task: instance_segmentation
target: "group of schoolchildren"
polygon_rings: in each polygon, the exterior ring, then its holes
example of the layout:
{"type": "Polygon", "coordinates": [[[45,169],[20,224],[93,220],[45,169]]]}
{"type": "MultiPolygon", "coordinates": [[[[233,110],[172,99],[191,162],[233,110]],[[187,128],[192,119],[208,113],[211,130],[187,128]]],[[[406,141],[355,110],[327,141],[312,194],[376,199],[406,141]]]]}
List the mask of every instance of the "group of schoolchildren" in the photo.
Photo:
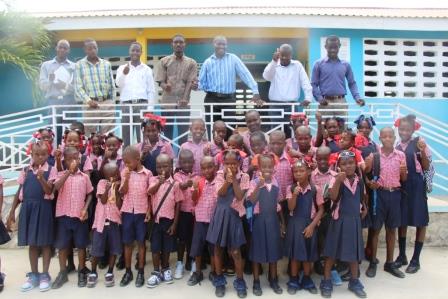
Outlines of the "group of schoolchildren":
{"type": "MultiPolygon", "coordinates": [[[[398,145],[393,127],[381,128],[379,146],[369,137],[376,123],[372,117],[362,115],[355,121],[357,132],[346,127],[342,119],[331,117],[325,118],[317,111],[317,135],[312,137],[306,114],[300,113],[291,115],[292,137],[287,139],[283,131],[272,131],[268,136],[262,131],[260,113],[251,109],[245,116],[248,131],[227,134],[228,126],[222,121],[215,121],[209,142],[203,119],[192,119],[190,129],[190,140],[182,144],[174,166],[174,148],[163,138],[164,118],[148,113],[141,125],[143,141],[137,145],[122,147],[121,139],[112,134],[105,136],[94,134],[85,140],[82,123],[73,123],[65,133],[61,145],[53,149],[54,133],[45,127],[34,134],[36,141],[29,145],[31,164],[22,170],[18,179],[20,186],[7,221],[8,230],[15,225],[15,210],[20,205],[18,225],[18,246],[28,246],[31,270],[20,290],[60,288],[68,281],[68,273],[74,271],[73,248],[78,249],[78,287],[95,287],[98,281],[98,268],[108,268],[103,278],[107,288],[114,285],[114,268],[126,269],[119,285],[125,287],[134,280],[131,263],[135,244],[137,248],[135,286],[140,287],[145,284],[146,240],[151,245],[153,269],[146,281],[146,286],[150,288],[182,278],[184,269],[192,271],[187,285],[198,285],[204,278],[203,272],[208,262],[211,267],[209,275],[217,297],[225,296],[227,275],[236,275],[233,285],[239,298],[246,297],[248,288],[243,274],[253,273],[252,293],[259,297],[263,292],[260,277],[263,272],[262,264],[267,264],[268,284],[277,295],[283,292],[279,282],[277,264],[285,256],[288,260],[287,293],[294,294],[301,289],[330,298],[335,285],[348,281],[348,289],[361,299],[367,296],[360,279],[359,264],[364,258],[370,262],[365,276],[376,276],[378,237],[383,224],[386,231],[387,254],[383,269],[399,279],[406,275],[399,269],[407,264],[406,273],[416,273],[420,267],[420,255],[428,222],[427,191],[429,183],[425,174],[431,167],[431,154],[423,139],[413,135],[420,127],[413,114],[399,119],[395,123],[399,136],[398,145]],[[417,227],[414,253],[409,263],[406,256],[406,226],[417,227]],[[49,266],[55,247],[58,251],[60,272],[53,282],[49,276],[49,266]],[[178,252],[173,276],[169,262],[171,252],[178,252]],[[311,278],[313,271],[323,276],[318,287],[311,278]],[[394,249],[398,227],[399,255],[394,261],[394,249]],[[365,247],[363,240],[363,228],[369,229],[365,247]],[[42,273],[37,268],[40,255],[43,261],[42,273]],[[85,264],[90,258],[91,270],[85,264]]],[[[4,225],[0,222],[0,244],[10,239],[4,225]]]]}

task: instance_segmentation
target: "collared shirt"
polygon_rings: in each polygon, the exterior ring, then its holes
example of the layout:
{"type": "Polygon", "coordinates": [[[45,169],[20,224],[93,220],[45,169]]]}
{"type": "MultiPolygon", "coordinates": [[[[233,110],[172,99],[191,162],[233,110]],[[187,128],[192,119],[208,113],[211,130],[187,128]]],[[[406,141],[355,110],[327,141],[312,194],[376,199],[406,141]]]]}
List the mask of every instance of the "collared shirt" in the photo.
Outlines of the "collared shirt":
{"type": "MultiPolygon", "coordinates": [[[[19,174],[19,176],[17,180],[18,185],[23,185],[25,181],[27,174],[24,168],[19,174]]],[[[56,167],[52,167],[49,174],[48,179],[48,181],[52,182],[55,180],[58,173],[56,167]]],[[[47,172],[49,168],[49,163],[45,162],[42,167],[43,172],[47,172]]],[[[32,166],[33,165],[29,165],[28,171],[32,171],[33,175],[37,175],[38,169],[34,170],[32,166]]],[[[54,194],[53,193],[51,194],[44,194],[44,199],[50,199],[50,200],[54,198],[54,194]]],[[[23,201],[23,189],[22,187],[19,193],[19,200],[23,201]]]]}
{"type": "MultiPolygon", "coordinates": [[[[43,62],[41,66],[39,78],[39,84],[40,88],[45,94],[45,98],[49,99],[52,98],[57,98],[61,96],[73,96],[74,92],[74,83],[75,63],[67,59],[62,62],[58,62],[56,58],[48,61],[43,62]],[[60,89],[56,88],[52,81],[50,83],[49,76],[50,74],[54,74],[61,66],[67,71],[70,76],[69,81],[63,83],[66,83],[66,87],[64,89],[60,89]]],[[[56,84],[58,78],[56,76],[55,82],[56,84]]]]}
{"type": "Polygon", "coordinates": [[[214,53],[206,59],[201,68],[199,76],[199,88],[206,92],[214,92],[226,94],[235,93],[236,87],[236,75],[251,89],[254,94],[259,94],[258,89],[258,85],[245,65],[235,54],[230,53],[226,53],[222,58],[218,58],[214,53]]]}
{"type": "MultiPolygon", "coordinates": [[[[414,158],[416,167],[416,173],[422,173],[422,167],[419,161],[418,160],[417,155],[418,154],[414,153],[414,158]]],[[[405,143],[401,142],[399,144],[404,153],[405,150],[406,152],[406,149],[412,139],[411,139],[406,142],[405,143]]],[[[429,157],[431,157],[431,152],[428,146],[426,146],[425,151],[426,155],[429,157]]],[[[418,137],[422,140],[425,140],[421,137],[418,137]]]]}
{"type": "MultiPolygon", "coordinates": [[[[250,183],[249,188],[247,192],[248,198],[253,194],[258,185],[259,181],[259,179],[254,179],[250,181],[250,183]]],[[[265,182],[263,186],[261,186],[260,190],[261,192],[261,189],[266,188],[268,192],[270,192],[273,186],[279,187],[277,181],[274,177],[271,182],[269,184],[265,182]]],[[[277,202],[277,212],[281,211],[281,207],[279,203],[282,199],[280,189],[276,198],[277,202]]],[[[258,214],[260,213],[260,209],[259,200],[256,201],[254,208],[254,214],[258,214]]]]}
{"type": "MultiPolygon", "coordinates": [[[[81,212],[84,207],[87,195],[93,191],[93,187],[90,181],[89,176],[82,172],[78,168],[78,171],[74,174],[70,174],[66,180],[63,186],[59,189],[58,196],[56,204],[56,217],[66,216],[74,218],[80,218],[81,212]]],[[[57,174],[56,183],[64,176],[66,171],[62,171],[57,174]]]]}
{"type": "MultiPolygon", "coordinates": [[[[153,177],[151,171],[142,166],[141,170],[137,172],[135,171],[131,171],[129,180],[128,191],[123,197],[123,202],[121,212],[131,213],[136,214],[146,214],[148,210],[148,197],[147,193],[149,186],[150,179],[153,177]]],[[[122,171],[121,175],[122,179],[122,186],[124,183],[124,174],[122,171]]]]}
{"type": "Polygon", "coordinates": [[[398,188],[401,186],[400,179],[400,166],[403,162],[406,166],[406,158],[404,153],[400,151],[395,149],[387,156],[383,152],[381,147],[380,154],[380,172],[378,182],[381,187],[386,188],[398,188]]]}
{"type": "Polygon", "coordinates": [[[316,168],[311,174],[311,182],[317,187],[316,190],[316,200],[324,202],[323,193],[325,185],[329,184],[331,180],[337,173],[329,168],[325,173],[320,172],[318,168],[316,168]]]}
{"type": "MultiPolygon", "coordinates": [[[[355,194],[359,183],[360,183],[359,177],[356,175],[354,179],[353,184],[351,184],[349,179],[345,178],[343,185],[348,188],[351,193],[355,194]]],[[[336,202],[338,203],[333,203],[331,204],[336,204],[336,207],[333,213],[333,219],[337,220],[339,217],[339,212],[340,202],[336,202]]],[[[330,182],[329,184],[329,188],[332,188],[336,181],[336,177],[333,177],[330,182]]],[[[365,189],[361,190],[361,198],[364,193],[365,193],[365,189]]],[[[362,205],[361,203],[360,206],[360,210],[361,212],[362,205]]],[[[343,188],[342,184],[339,188],[343,188]]],[[[359,200],[362,201],[362,198],[359,200]]]]}
{"type": "MultiPolygon", "coordinates": [[[[184,212],[188,212],[190,213],[194,211],[194,204],[192,200],[192,192],[191,188],[187,188],[184,190],[180,189],[183,195],[183,199],[180,205],[180,211],[184,212]]],[[[189,174],[186,173],[181,170],[181,171],[176,172],[174,175],[174,180],[178,182],[181,184],[186,183],[189,179],[189,174]]],[[[196,179],[193,175],[192,180],[196,179]]]]}
{"type": "Polygon", "coordinates": [[[304,68],[300,62],[296,60],[291,60],[290,64],[286,66],[282,66],[279,59],[279,61],[271,61],[264,70],[263,75],[264,79],[271,82],[269,92],[269,100],[279,102],[287,102],[298,101],[300,94],[300,89],[302,89],[304,93],[304,99],[311,101],[312,99],[312,88],[307,74],[304,68]]]}
{"type": "Polygon", "coordinates": [[[340,59],[332,60],[327,57],[317,61],[314,65],[311,79],[312,91],[314,96],[317,101],[321,101],[324,96],[344,96],[347,94],[345,80],[346,78],[351,93],[354,99],[360,99],[360,97],[351,66],[348,62],[340,59]]]}
{"type": "Polygon", "coordinates": [[[200,196],[194,209],[195,216],[196,222],[201,222],[210,223],[212,217],[217,203],[218,191],[216,183],[218,177],[214,176],[216,177],[210,182],[205,179],[205,184],[200,196]]]}
{"type": "MultiPolygon", "coordinates": [[[[240,181],[240,186],[241,190],[246,191],[249,189],[250,178],[249,177],[246,173],[238,172],[236,176],[236,179],[240,181]]],[[[230,206],[238,212],[240,217],[244,216],[245,214],[244,200],[238,200],[235,196],[230,206]]],[[[218,192],[224,184],[225,182],[224,170],[219,170],[216,175],[216,192],[218,192]]]]}
{"type": "Polygon", "coordinates": [[[87,60],[87,57],[85,57],[76,63],[75,72],[75,96],[78,101],[86,102],[93,98],[105,97],[109,99],[115,100],[115,87],[111,65],[109,61],[99,58],[97,63],[93,64],[87,60]]]}
{"type": "MultiPolygon", "coordinates": [[[[162,199],[170,185],[174,182],[174,184],[170,192],[167,196],[162,205],[155,219],[155,223],[159,223],[160,218],[174,219],[175,215],[175,207],[176,203],[184,201],[183,194],[180,188],[179,183],[172,178],[174,177],[170,177],[161,185],[159,187],[157,191],[151,198],[151,202],[152,212],[155,213],[162,199]]],[[[150,188],[159,183],[159,177],[152,177],[150,181],[150,188]]]]}
{"type": "Polygon", "coordinates": [[[186,90],[186,86],[197,78],[197,64],[195,60],[184,55],[179,59],[173,54],[161,59],[155,74],[155,81],[159,82],[168,83],[171,85],[171,92],[163,91],[161,99],[161,103],[176,103],[187,95],[186,100],[189,100],[190,93],[186,90]]]}
{"type": "MultiPolygon", "coordinates": [[[[151,153],[157,149],[159,147],[161,147],[160,154],[166,154],[172,159],[174,159],[174,154],[173,149],[170,143],[160,138],[159,139],[155,145],[151,148],[151,153]]],[[[136,145],[137,149],[142,153],[143,153],[144,145],[143,143],[139,143],[137,144],[136,145]]]]}
{"type": "Polygon", "coordinates": [[[133,100],[139,100],[143,99],[148,101],[150,104],[154,104],[155,98],[155,90],[153,74],[152,69],[144,63],[140,63],[139,65],[135,66],[130,63],[122,65],[117,69],[116,84],[119,88],[120,92],[120,100],[121,102],[133,100]],[[126,66],[129,66],[129,72],[126,76],[123,72],[126,66]]]}
{"type": "Polygon", "coordinates": [[[293,184],[293,174],[291,168],[291,164],[289,160],[286,155],[287,155],[284,151],[283,153],[275,167],[275,171],[274,176],[278,182],[282,199],[286,199],[285,198],[287,191],[287,187],[293,184]]]}
{"type": "Polygon", "coordinates": [[[223,141],[223,148],[219,147],[214,141],[213,139],[210,143],[211,145],[211,155],[214,157],[223,150],[227,148],[227,142],[223,141]]]}
{"type": "MultiPolygon", "coordinates": [[[[315,185],[316,193],[316,203],[318,207],[322,205],[324,201],[322,196],[318,197],[318,191],[321,195],[322,194],[322,190],[319,186],[315,185]]],[[[311,211],[310,218],[313,219],[317,213],[316,208],[314,203],[314,199],[312,199],[313,201],[311,205],[311,211]]],[[[292,200],[293,191],[292,190],[292,186],[288,186],[287,190],[286,199],[288,200],[292,200]]],[[[299,196],[301,194],[303,195],[312,190],[311,186],[309,183],[306,188],[300,190],[299,196]]]]}
{"type": "Polygon", "coordinates": [[[201,141],[201,142],[197,144],[195,143],[191,140],[189,140],[181,145],[181,147],[179,153],[184,149],[188,149],[188,150],[192,151],[194,159],[193,172],[194,175],[200,175],[200,165],[201,161],[204,156],[204,149],[212,145],[207,141],[201,141]]]}
{"type": "MultiPolygon", "coordinates": [[[[121,214],[116,204],[108,201],[104,205],[101,201],[101,196],[105,193],[108,180],[103,179],[98,182],[97,188],[97,192],[96,197],[97,195],[98,200],[95,211],[95,217],[94,222],[92,228],[97,230],[101,234],[103,231],[106,220],[109,220],[119,224],[121,224],[121,214]]],[[[112,194],[112,188],[108,192],[108,199],[112,194]]]]}

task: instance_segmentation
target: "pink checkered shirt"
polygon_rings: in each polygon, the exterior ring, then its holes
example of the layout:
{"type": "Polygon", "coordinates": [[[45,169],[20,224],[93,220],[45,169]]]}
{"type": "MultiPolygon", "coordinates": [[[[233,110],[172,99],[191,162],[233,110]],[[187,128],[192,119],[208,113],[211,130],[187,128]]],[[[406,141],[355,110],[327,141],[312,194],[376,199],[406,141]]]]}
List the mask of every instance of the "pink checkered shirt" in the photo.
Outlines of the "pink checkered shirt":
{"type": "MultiPolygon", "coordinates": [[[[180,204],[180,211],[184,212],[188,212],[190,213],[194,211],[194,204],[192,200],[192,193],[191,188],[188,188],[184,190],[180,189],[183,194],[183,199],[180,204]]],[[[181,184],[187,182],[189,178],[188,174],[182,171],[179,171],[174,174],[174,180],[175,180],[181,184]]],[[[195,177],[194,175],[193,180],[196,179],[196,175],[195,177]]]]}
{"type": "MultiPolygon", "coordinates": [[[[249,188],[247,192],[248,198],[250,197],[257,187],[259,181],[258,179],[254,179],[250,181],[250,183],[249,188]]],[[[267,184],[266,182],[260,189],[261,192],[261,189],[265,188],[270,192],[273,186],[279,187],[278,184],[277,179],[273,178],[271,183],[267,184]]],[[[259,199],[258,199],[254,207],[254,214],[259,214],[260,212],[259,199]]],[[[278,202],[282,200],[280,191],[280,189],[277,198],[278,202]]],[[[277,212],[281,211],[281,207],[279,203],[277,203],[277,212]]]]}
{"type": "MultiPolygon", "coordinates": [[[[147,191],[149,187],[152,176],[151,171],[142,166],[141,170],[137,172],[131,170],[128,188],[128,192],[124,195],[123,200],[121,211],[122,212],[137,214],[146,214],[148,210],[148,204],[149,204],[147,191]]],[[[121,179],[122,186],[124,183],[124,170],[121,174],[122,180],[121,179]]]]}
{"type": "MultiPolygon", "coordinates": [[[[97,188],[97,193],[96,195],[98,199],[95,212],[95,219],[92,228],[98,230],[96,231],[102,234],[106,220],[109,220],[113,222],[121,224],[121,214],[116,204],[108,202],[105,204],[101,203],[101,196],[105,193],[106,187],[108,181],[103,179],[98,182],[97,188]]],[[[111,191],[110,189],[107,196],[111,196],[111,191]]]]}
{"type": "Polygon", "coordinates": [[[275,171],[274,176],[278,182],[282,199],[282,200],[285,199],[287,187],[293,184],[293,175],[290,162],[287,157],[287,155],[284,151],[282,155],[279,159],[278,163],[275,167],[275,171]]]}
{"type": "MultiPolygon", "coordinates": [[[[422,173],[422,167],[420,163],[417,158],[417,154],[415,153],[414,153],[416,169],[416,173],[422,173]]],[[[411,139],[405,143],[401,142],[400,141],[400,145],[403,151],[405,151],[411,140],[411,139]]],[[[430,158],[432,154],[428,146],[426,146],[425,151],[426,155],[430,158]]],[[[418,138],[424,141],[425,140],[421,137],[420,137],[418,138]]],[[[409,169],[408,170],[409,172],[409,169]]]]}
{"type": "Polygon", "coordinates": [[[193,141],[189,140],[181,145],[181,148],[179,152],[184,149],[188,149],[188,150],[192,151],[194,157],[193,174],[198,175],[200,175],[200,163],[202,159],[204,156],[204,149],[209,146],[211,147],[211,143],[207,141],[202,141],[198,144],[194,143],[193,141]]]}
{"type": "Polygon", "coordinates": [[[324,188],[325,185],[330,183],[330,181],[337,173],[329,169],[326,173],[321,173],[317,167],[311,174],[311,181],[316,187],[316,196],[317,202],[324,202],[323,194],[324,188]]]}
{"type": "MultiPolygon", "coordinates": [[[[152,213],[155,213],[158,207],[160,202],[165,194],[170,185],[174,182],[174,185],[162,205],[155,220],[156,223],[159,223],[159,219],[162,218],[174,219],[175,215],[175,207],[176,203],[183,201],[183,194],[179,186],[179,182],[175,181],[173,177],[171,177],[163,183],[159,188],[157,192],[151,197],[152,213]]],[[[159,177],[152,177],[150,181],[150,187],[157,185],[159,181],[159,177]]]]}
{"type": "MultiPolygon", "coordinates": [[[[53,182],[56,178],[58,173],[56,167],[51,167],[50,173],[48,179],[49,182],[53,182]]],[[[24,168],[20,173],[18,178],[17,181],[18,184],[23,186],[27,174],[25,173],[24,168]]],[[[44,199],[48,199],[50,200],[54,199],[54,195],[53,193],[51,194],[44,194],[44,199]]],[[[43,171],[47,172],[50,166],[47,162],[45,162],[42,167],[43,171]]],[[[38,170],[33,170],[32,165],[29,165],[28,170],[28,171],[32,171],[35,176],[37,175],[38,170]]],[[[23,202],[23,189],[21,189],[19,193],[19,200],[23,202]]]]}
{"type": "MultiPolygon", "coordinates": [[[[174,154],[173,149],[170,143],[160,138],[159,137],[159,141],[156,144],[156,145],[152,147],[151,152],[151,153],[157,149],[159,147],[161,147],[160,153],[166,154],[172,159],[174,159],[174,154]]],[[[144,143],[137,143],[136,146],[140,152],[143,152],[144,143]]]]}
{"type": "MultiPolygon", "coordinates": [[[[240,182],[240,187],[243,191],[247,191],[249,188],[250,179],[248,175],[246,173],[238,172],[236,176],[236,177],[240,182]]],[[[230,206],[238,212],[240,217],[244,216],[245,214],[244,200],[238,201],[235,196],[230,206]]],[[[223,170],[219,170],[217,173],[216,178],[216,187],[217,193],[221,188],[225,182],[225,179],[223,170]]]]}
{"type": "MultiPolygon", "coordinates": [[[[322,195],[319,199],[318,194],[318,193],[322,194],[322,189],[318,186],[315,185],[316,191],[316,203],[319,207],[320,206],[324,203],[322,195]]],[[[313,219],[316,215],[317,211],[314,203],[314,198],[313,201],[311,205],[311,213],[310,218],[313,219]]],[[[287,191],[286,199],[288,200],[292,200],[292,186],[288,186],[287,191]]],[[[299,196],[302,195],[306,194],[307,192],[312,190],[311,186],[309,183],[308,186],[304,189],[301,190],[299,196]]]]}
{"type": "MultiPolygon", "coordinates": [[[[59,189],[58,196],[56,204],[56,217],[66,216],[74,218],[80,218],[81,212],[84,207],[87,195],[93,191],[93,187],[90,181],[89,176],[79,170],[74,174],[70,174],[61,189],[59,189]]],[[[62,171],[57,174],[56,182],[60,180],[65,174],[65,171],[62,171]]]]}
{"type": "MultiPolygon", "coordinates": [[[[83,172],[88,172],[93,170],[93,166],[89,156],[86,156],[86,159],[83,168],[83,172]]],[[[83,155],[80,152],[79,154],[80,163],[82,158],[83,155]]],[[[61,160],[62,162],[64,161],[64,157],[62,154],[61,160]]],[[[79,167],[81,166],[80,164],[79,167]]]]}
{"type": "MultiPolygon", "coordinates": [[[[358,184],[360,181],[358,176],[356,175],[354,180],[353,185],[351,185],[349,180],[347,177],[344,181],[343,184],[349,189],[352,194],[355,194],[358,184]]],[[[337,220],[339,217],[339,211],[340,203],[339,201],[336,205],[336,207],[332,215],[334,220],[337,220]]],[[[329,187],[330,188],[332,188],[337,178],[333,177],[330,182],[329,187]]],[[[364,194],[365,192],[365,187],[364,190],[361,190],[361,194],[364,194]]],[[[361,203],[360,206],[360,210],[361,212],[362,205],[361,203]]],[[[341,184],[340,188],[344,187],[341,184]]],[[[342,197],[341,200],[344,200],[342,197]]],[[[362,197],[360,200],[362,201],[362,197]]],[[[335,204],[335,203],[331,203],[334,204],[335,204]]]]}
{"type": "Polygon", "coordinates": [[[378,181],[379,185],[384,188],[398,188],[401,186],[400,179],[400,167],[401,163],[406,164],[406,158],[404,153],[398,150],[395,150],[387,156],[383,153],[381,148],[380,153],[380,175],[378,181]]]}
{"type": "Polygon", "coordinates": [[[89,156],[88,156],[92,164],[92,169],[94,164],[96,161],[96,170],[99,170],[100,167],[102,162],[103,158],[102,156],[96,156],[95,154],[91,153],[90,152],[89,156]]]}
{"type": "Polygon", "coordinates": [[[205,181],[204,187],[198,200],[194,210],[196,222],[201,222],[210,223],[213,214],[216,207],[218,195],[217,194],[218,191],[217,186],[217,177],[215,177],[213,181],[209,182],[210,181],[206,180],[205,181]]]}
{"type": "Polygon", "coordinates": [[[219,147],[218,144],[217,146],[213,140],[210,142],[211,146],[211,153],[214,158],[219,152],[220,152],[226,148],[227,148],[227,142],[223,141],[224,149],[219,147]]]}

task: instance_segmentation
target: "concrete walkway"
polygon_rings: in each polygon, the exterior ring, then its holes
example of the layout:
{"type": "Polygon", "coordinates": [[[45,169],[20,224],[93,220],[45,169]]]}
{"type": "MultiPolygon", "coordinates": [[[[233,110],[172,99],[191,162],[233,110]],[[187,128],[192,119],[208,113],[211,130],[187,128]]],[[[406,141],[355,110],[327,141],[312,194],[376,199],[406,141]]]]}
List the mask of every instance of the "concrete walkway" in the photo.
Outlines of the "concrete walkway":
{"type": "MultiPolygon", "coordinates": [[[[155,298],[159,299],[186,298],[205,299],[215,298],[213,288],[209,280],[204,280],[201,286],[190,287],[186,284],[187,276],[171,285],[162,285],[153,290],[145,287],[137,289],[132,282],[127,288],[118,287],[123,271],[116,271],[116,286],[112,288],[106,288],[103,284],[103,271],[100,272],[99,282],[95,289],[81,289],[76,286],[77,280],[76,274],[70,274],[68,283],[58,290],[51,290],[45,293],[41,293],[37,290],[33,290],[27,293],[21,293],[19,289],[29,268],[27,250],[17,249],[0,249],[0,255],[2,262],[2,271],[6,273],[5,290],[0,294],[0,298],[31,298],[35,299],[42,298],[50,299],[93,298],[122,299],[155,298]]],[[[448,248],[424,248],[422,256],[422,269],[417,274],[407,275],[405,279],[400,279],[393,277],[382,270],[382,263],[378,268],[377,278],[373,279],[366,278],[364,274],[367,265],[366,261],[362,265],[362,274],[361,278],[369,298],[391,299],[396,298],[402,299],[423,298],[448,298],[448,248]]],[[[264,293],[263,298],[292,298],[286,291],[287,275],[281,274],[280,283],[284,290],[283,295],[277,297],[268,287],[264,276],[262,279],[262,285],[264,293]]],[[[346,283],[339,287],[335,287],[333,298],[357,298],[347,290],[346,283]]],[[[233,278],[228,278],[227,291],[225,298],[238,298],[232,286],[233,278]]],[[[312,295],[304,291],[300,291],[296,294],[301,298],[320,298],[320,295],[312,295]]],[[[248,298],[256,298],[252,293],[252,277],[245,277],[249,287],[248,298]]],[[[54,279],[57,273],[57,259],[54,258],[51,265],[51,274],[54,279]]],[[[385,252],[382,248],[379,253],[380,260],[384,261],[385,252]]],[[[286,268],[283,262],[279,269],[284,273],[286,268]]],[[[318,276],[312,277],[317,285],[320,280],[318,276]]],[[[145,270],[147,278],[151,268],[147,266],[145,270]]],[[[407,253],[411,256],[411,248],[407,253]]],[[[207,269],[204,274],[208,275],[207,269]]],[[[174,265],[174,259],[171,264],[174,265]]]]}

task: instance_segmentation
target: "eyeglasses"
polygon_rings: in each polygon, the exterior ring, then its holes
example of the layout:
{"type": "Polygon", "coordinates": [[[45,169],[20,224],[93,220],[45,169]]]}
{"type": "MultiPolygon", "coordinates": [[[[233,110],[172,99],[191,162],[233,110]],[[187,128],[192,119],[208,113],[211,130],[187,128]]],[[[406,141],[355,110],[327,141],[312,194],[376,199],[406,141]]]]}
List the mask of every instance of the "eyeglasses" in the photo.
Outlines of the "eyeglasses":
{"type": "Polygon", "coordinates": [[[346,150],[342,151],[339,155],[339,159],[344,158],[353,158],[355,157],[355,153],[351,151],[346,150]]]}

